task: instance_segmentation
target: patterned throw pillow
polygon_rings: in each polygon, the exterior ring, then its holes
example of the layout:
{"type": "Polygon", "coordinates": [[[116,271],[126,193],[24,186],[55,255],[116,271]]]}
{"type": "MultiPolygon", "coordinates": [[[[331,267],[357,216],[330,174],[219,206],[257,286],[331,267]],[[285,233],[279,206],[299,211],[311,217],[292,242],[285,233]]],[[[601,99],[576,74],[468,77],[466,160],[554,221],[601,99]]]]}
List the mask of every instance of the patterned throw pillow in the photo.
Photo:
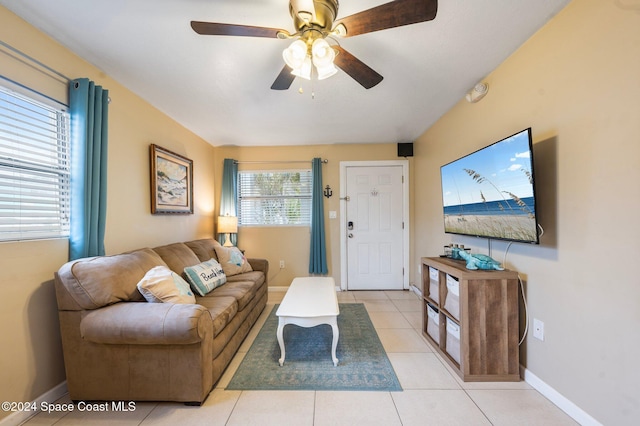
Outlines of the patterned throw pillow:
{"type": "Polygon", "coordinates": [[[195,297],[190,288],[188,283],[180,276],[165,266],[156,266],[147,272],[137,285],[137,288],[147,301],[151,303],[161,303],[165,302],[183,304],[192,304],[196,303],[195,297]]]}
{"type": "Polygon", "coordinates": [[[253,270],[246,258],[237,247],[233,247],[215,246],[215,250],[218,258],[226,275],[229,276],[235,275],[246,272],[250,272],[253,270]]]}
{"type": "Polygon", "coordinates": [[[220,264],[213,258],[208,261],[203,262],[199,264],[184,269],[184,273],[187,279],[190,283],[193,290],[201,296],[203,296],[210,292],[214,289],[226,283],[226,276],[220,264]]]}

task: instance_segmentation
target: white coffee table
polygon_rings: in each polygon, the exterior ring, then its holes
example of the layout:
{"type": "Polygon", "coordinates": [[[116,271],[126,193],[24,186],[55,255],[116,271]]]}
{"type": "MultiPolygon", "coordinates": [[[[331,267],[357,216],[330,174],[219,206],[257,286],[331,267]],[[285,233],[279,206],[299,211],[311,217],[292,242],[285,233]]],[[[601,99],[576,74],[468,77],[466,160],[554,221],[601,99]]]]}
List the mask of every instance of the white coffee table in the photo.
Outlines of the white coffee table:
{"type": "Polygon", "coordinates": [[[279,363],[282,367],[285,357],[285,347],[283,337],[283,330],[285,325],[292,324],[307,328],[323,324],[329,324],[332,328],[333,333],[332,346],[332,359],[335,367],[339,364],[336,355],[336,351],[339,334],[337,323],[337,318],[339,311],[334,279],[329,277],[300,277],[293,280],[276,313],[279,318],[277,333],[277,338],[281,351],[279,363]]]}

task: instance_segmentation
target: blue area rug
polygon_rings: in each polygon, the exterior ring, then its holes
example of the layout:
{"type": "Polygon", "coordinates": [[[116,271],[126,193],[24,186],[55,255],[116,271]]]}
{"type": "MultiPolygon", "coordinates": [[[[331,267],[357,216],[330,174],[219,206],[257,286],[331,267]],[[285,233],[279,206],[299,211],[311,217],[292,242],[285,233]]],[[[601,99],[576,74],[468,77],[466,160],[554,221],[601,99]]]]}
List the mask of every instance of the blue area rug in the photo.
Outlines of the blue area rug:
{"type": "Polygon", "coordinates": [[[338,367],[333,365],[331,358],[332,331],[330,326],[325,324],[310,328],[305,328],[294,325],[286,325],[283,332],[286,351],[284,366],[279,367],[280,350],[276,336],[278,321],[276,314],[278,304],[274,307],[259,333],[226,389],[231,390],[356,390],[379,391],[402,391],[400,384],[363,304],[340,304],[340,313],[338,317],[339,337],[336,354],[339,361],[338,367]]]}

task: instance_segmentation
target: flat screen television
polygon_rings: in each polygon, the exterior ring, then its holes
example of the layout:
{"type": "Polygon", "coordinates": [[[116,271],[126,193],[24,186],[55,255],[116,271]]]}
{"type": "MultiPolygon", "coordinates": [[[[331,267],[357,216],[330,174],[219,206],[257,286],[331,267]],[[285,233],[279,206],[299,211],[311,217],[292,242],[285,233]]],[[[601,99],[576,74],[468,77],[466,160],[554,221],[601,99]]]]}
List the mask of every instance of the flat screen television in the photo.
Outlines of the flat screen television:
{"type": "Polygon", "coordinates": [[[531,127],[521,131],[441,167],[441,175],[445,233],[456,234],[536,244],[539,244],[538,223],[536,213],[535,188],[531,127]]]}

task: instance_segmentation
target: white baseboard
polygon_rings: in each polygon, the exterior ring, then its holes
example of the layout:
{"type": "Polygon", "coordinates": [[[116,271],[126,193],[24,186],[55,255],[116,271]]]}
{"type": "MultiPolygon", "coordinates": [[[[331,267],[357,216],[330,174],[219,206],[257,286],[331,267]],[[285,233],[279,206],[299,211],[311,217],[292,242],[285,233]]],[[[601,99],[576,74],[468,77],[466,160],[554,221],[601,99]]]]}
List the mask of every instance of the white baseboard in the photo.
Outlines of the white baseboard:
{"type": "Polygon", "coordinates": [[[524,367],[520,365],[520,373],[524,380],[526,382],[548,399],[555,405],[567,414],[582,426],[601,426],[603,425],[575,404],[538,377],[524,367]]]}
{"type": "Polygon", "coordinates": [[[410,284],[409,291],[411,291],[413,292],[421,298],[422,298],[422,292],[418,287],[413,284],[410,284]]]}
{"type": "Polygon", "coordinates": [[[17,411],[0,420],[0,426],[17,426],[23,423],[40,412],[39,408],[43,402],[48,403],[53,403],[68,393],[66,380],[55,387],[46,392],[32,402],[37,409],[36,411],[17,411]]]}
{"type": "Polygon", "coordinates": [[[289,287],[285,286],[269,286],[268,289],[269,292],[285,292],[287,291],[289,287]]]}

